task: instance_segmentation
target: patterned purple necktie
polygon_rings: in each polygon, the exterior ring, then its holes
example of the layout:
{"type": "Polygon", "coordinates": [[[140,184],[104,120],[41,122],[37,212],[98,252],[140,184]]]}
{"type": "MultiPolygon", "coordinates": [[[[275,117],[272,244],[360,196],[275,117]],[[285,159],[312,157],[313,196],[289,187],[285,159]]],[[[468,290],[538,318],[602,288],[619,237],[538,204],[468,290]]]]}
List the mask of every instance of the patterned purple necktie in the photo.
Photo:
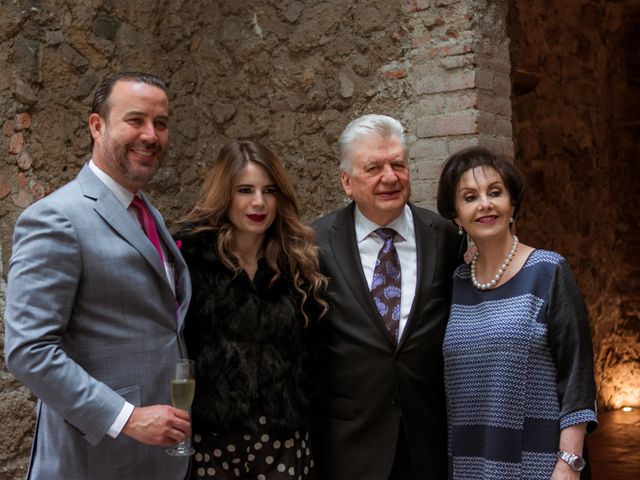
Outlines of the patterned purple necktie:
{"type": "Polygon", "coordinates": [[[393,241],[396,231],[389,228],[380,228],[374,231],[384,240],[384,244],[380,250],[376,261],[371,288],[371,293],[378,310],[383,319],[389,331],[396,342],[398,339],[401,305],[401,267],[397,251],[393,241]]]}

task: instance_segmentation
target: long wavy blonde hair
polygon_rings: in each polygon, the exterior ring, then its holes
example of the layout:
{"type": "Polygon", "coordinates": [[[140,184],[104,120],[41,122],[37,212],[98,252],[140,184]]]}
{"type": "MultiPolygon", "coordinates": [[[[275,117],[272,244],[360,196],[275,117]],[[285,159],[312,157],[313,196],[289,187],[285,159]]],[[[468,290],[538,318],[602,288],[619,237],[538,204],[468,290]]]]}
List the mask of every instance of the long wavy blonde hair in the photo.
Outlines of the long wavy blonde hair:
{"type": "Polygon", "coordinates": [[[194,207],[179,223],[186,226],[192,233],[214,229],[217,233],[217,251],[223,263],[232,271],[239,273],[242,268],[230,251],[234,234],[234,227],[227,214],[238,178],[249,162],[259,165],[267,171],[277,188],[277,212],[273,223],[266,233],[263,247],[265,259],[274,274],[270,281],[271,285],[282,276],[282,270],[287,270],[293,280],[295,289],[301,294],[302,300],[300,308],[307,326],[309,319],[304,307],[310,296],[321,306],[320,318],[328,311],[328,305],[321,295],[327,289],[328,279],[320,272],[317,247],[313,230],[301,222],[299,214],[300,210],[296,195],[282,162],[271,150],[257,142],[243,139],[234,141],[224,146],[220,151],[202,186],[194,207]]]}

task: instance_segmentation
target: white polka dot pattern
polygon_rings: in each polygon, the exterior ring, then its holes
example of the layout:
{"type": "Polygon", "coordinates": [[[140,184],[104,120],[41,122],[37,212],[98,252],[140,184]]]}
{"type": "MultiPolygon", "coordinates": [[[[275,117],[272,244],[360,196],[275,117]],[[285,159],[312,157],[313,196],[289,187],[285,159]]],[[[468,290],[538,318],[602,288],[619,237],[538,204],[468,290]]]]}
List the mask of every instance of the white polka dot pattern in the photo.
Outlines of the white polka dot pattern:
{"type": "Polygon", "coordinates": [[[293,479],[308,480],[313,471],[313,461],[308,432],[293,431],[290,435],[276,434],[268,430],[268,421],[266,417],[260,417],[257,423],[264,429],[254,433],[226,434],[211,433],[207,435],[200,432],[194,435],[194,446],[196,451],[191,472],[191,479],[216,478],[227,480],[233,478],[244,479],[248,478],[276,480],[288,480],[293,479]],[[196,435],[199,441],[195,441],[196,435]]]}

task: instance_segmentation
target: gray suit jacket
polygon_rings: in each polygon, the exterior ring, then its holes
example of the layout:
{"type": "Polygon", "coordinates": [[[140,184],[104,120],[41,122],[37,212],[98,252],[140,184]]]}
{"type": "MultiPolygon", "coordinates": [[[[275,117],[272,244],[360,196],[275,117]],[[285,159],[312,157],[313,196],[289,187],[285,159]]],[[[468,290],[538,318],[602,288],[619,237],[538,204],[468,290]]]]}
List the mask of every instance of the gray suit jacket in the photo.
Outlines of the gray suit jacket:
{"type": "Polygon", "coordinates": [[[461,240],[451,222],[428,210],[410,205],[415,227],[417,255],[416,293],[406,325],[396,346],[372,299],[359,258],[354,222],[354,203],[343,209],[332,213],[314,223],[324,273],[330,278],[328,297],[331,307],[325,321],[328,329],[325,350],[322,364],[326,389],[324,431],[316,445],[322,478],[328,480],[386,480],[392,470],[401,423],[413,466],[413,478],[423,480],[442,480],[447,478],[447,435],[442,350],[441,345],[450,308],[451,280],[454,269],[460,262],[461,240]]]}
{"type": "Polygon", "coordinates": [[[13,251],[9,266],[5,328],[5,356],[8,369],[38,397],[36,430],[28,479],[96,480],[184,479],[189,459],[168,456],[162,447],[141,444],[122,434],[115,439],[105,434],[127,400],[135,406],[170,404],[169,383],[176,359],[187,356],[182,337],[183,320],[191,295],[191,284],[187,268],[160,215],[146,200],[155,218],[159,234],[174,263],[177,288],[174,295],[156,251],[140,227],[106,186],[85,166],[75,180],[25,210],[17,221],[13,241],[13,251]]]}

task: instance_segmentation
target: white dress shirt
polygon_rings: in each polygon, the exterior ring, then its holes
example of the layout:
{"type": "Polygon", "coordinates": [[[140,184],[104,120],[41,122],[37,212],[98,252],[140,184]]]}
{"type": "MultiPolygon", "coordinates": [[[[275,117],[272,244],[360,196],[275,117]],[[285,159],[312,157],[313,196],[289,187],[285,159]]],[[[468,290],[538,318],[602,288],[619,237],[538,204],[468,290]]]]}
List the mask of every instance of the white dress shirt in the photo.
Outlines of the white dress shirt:
{"type": "Polygon", "coordinates": [[[398,335],[398,339],[402,336],[415,296],[417,272],[417,260],[415,231],[412,213],[408,205],[405,205],[403,213],[388,225],[382,226],[376,224],[367,218],[356,205],[354,215],[356,237],[361,263],[367,283],[370,290],[378,254],[384,243],[380,236],[373,232],[381,227],[394,229],[398,234],[393,240],[398,254],[401,268],[401,314],[398,335]]]}

